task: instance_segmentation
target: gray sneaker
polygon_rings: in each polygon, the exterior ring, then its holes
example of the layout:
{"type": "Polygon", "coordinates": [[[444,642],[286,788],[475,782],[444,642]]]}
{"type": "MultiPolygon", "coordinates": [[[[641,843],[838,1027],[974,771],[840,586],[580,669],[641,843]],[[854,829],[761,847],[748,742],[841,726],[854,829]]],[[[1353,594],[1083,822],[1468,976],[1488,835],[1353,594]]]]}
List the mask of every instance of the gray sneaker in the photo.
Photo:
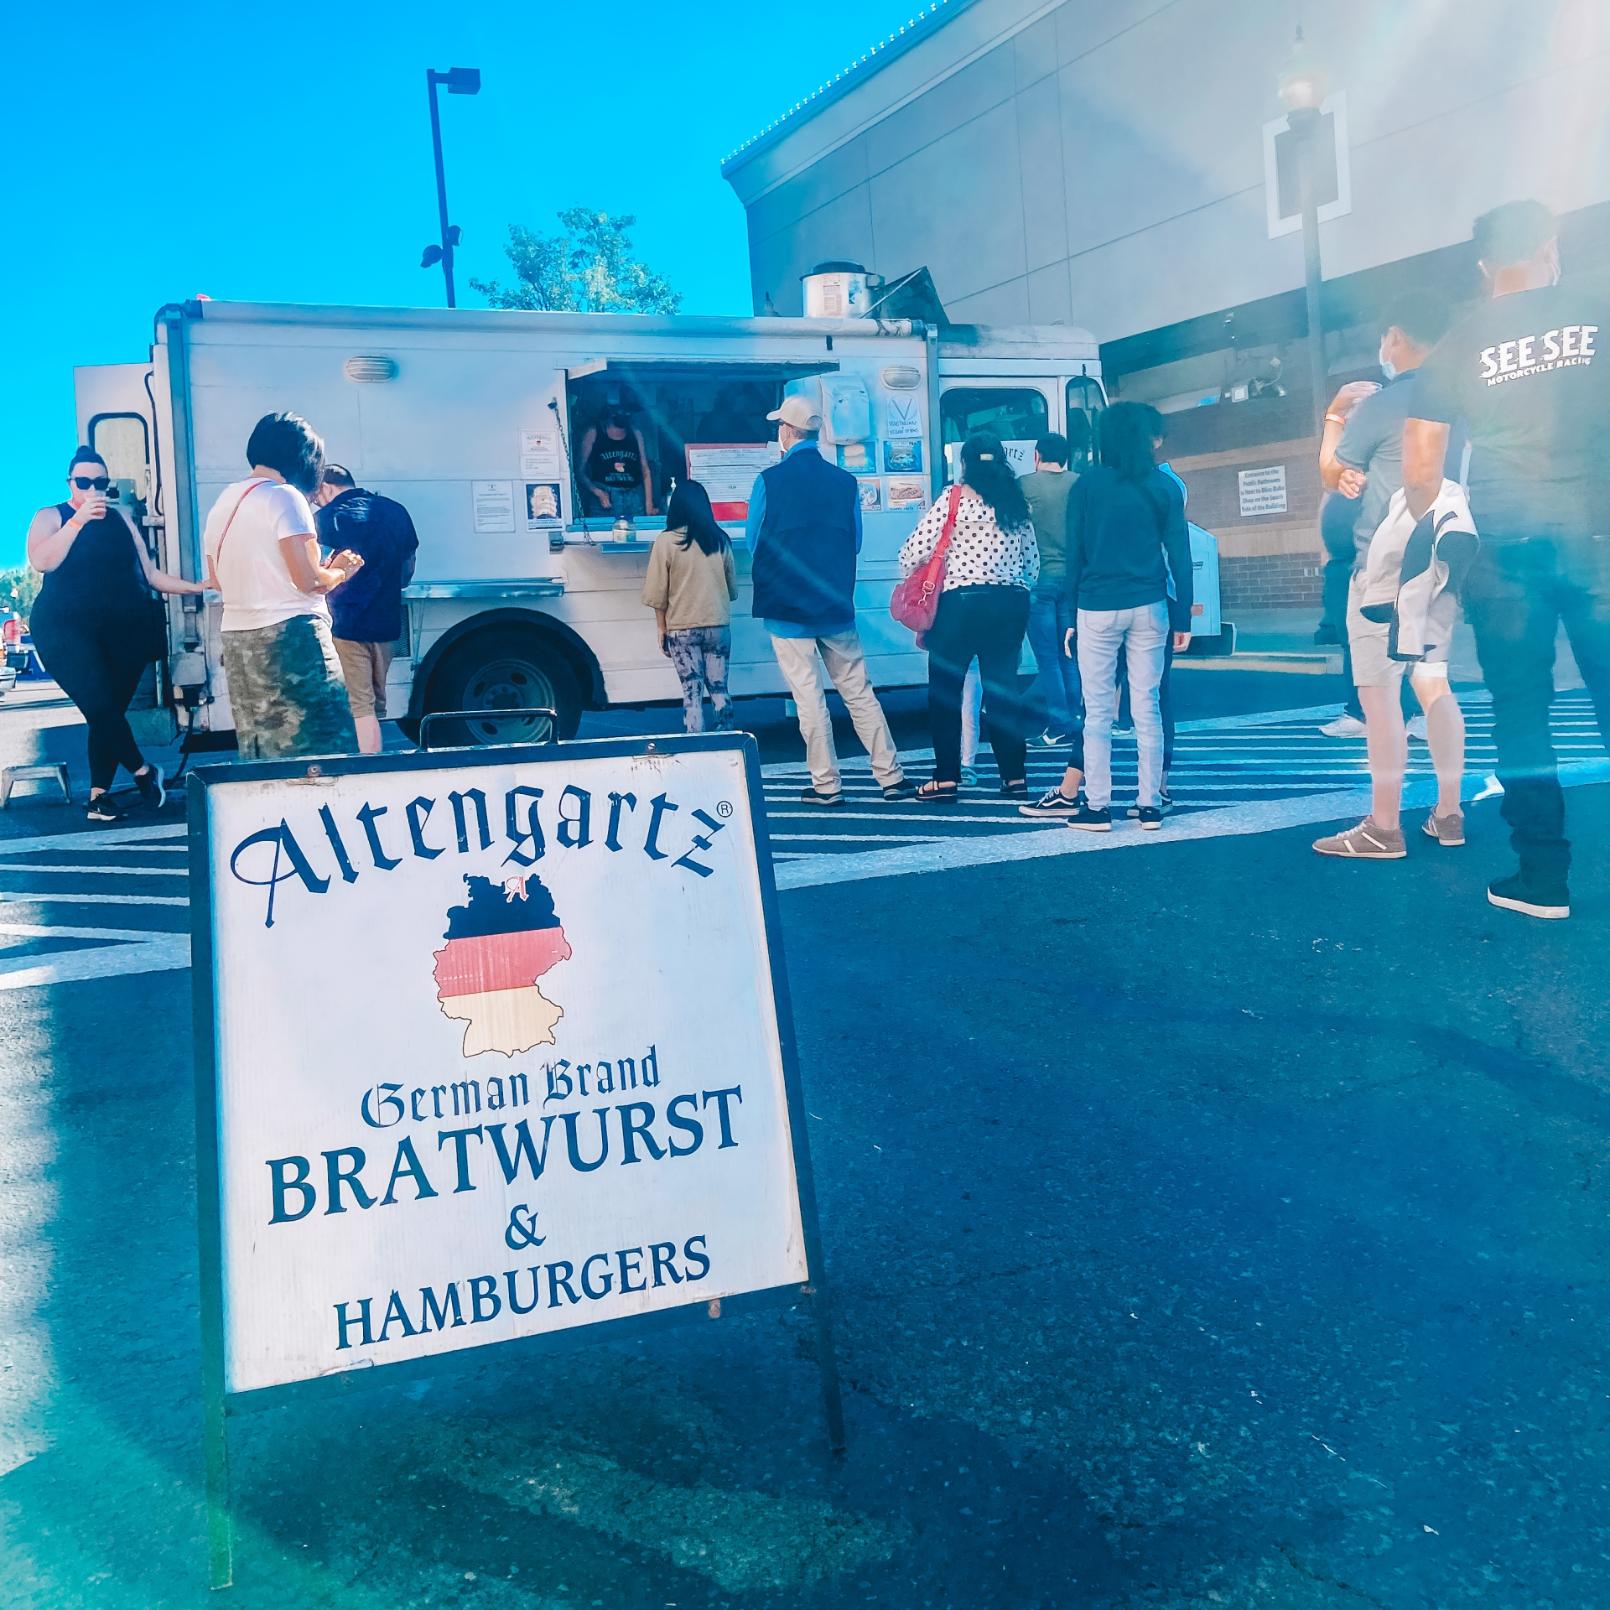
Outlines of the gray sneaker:
{"type": "Polygon", "coordinates": [[[1379,827],[1368,817],[1357,826],[1339,834],[1318,839],[1312,846],[1316,853],[1328,856],[1359,859],[1402,859],[1407,855],[1405,838],[1401,829],[1389,831],[1379,827]]]}
{"type": "Polygon", "coordinates": [[[1457,847],[1465,844],[1463,815],[1457,812],[1440,816],[1434,809],[1426,819],[1422,828],[1423,833],[1443,847],[1457,847]]]}

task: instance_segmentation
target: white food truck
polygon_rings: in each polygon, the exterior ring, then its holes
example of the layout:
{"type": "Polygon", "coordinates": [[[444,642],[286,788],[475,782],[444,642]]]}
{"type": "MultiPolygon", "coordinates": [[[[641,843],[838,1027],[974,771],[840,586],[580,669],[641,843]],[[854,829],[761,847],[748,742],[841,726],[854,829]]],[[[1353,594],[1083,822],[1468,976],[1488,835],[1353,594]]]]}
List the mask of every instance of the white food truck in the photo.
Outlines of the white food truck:
{"type": "MultiPolygon", "coordinates": [[[[1041,433],[1063,431],[1083,453],[1104,400],[1095,339],[1077,328],[928,327],[910,320],[662,317],[231,304],[199,299],[159,312],[149,361],[76,371],[79,434],[102,453],[159,566],[196,578],[204,516],[222,486],[246,475],[245,441],[260,415],[290,409],[307,417],[359,483],[397,499],[410,510],[421,542],[388,696],[389,710],[411,730],[431,711],[555,709],[567,737],[585,709],[679,700],[679,688],[640,596],[647,556],[673,482],[689,475],[703,482],[735,541],[740,581],[730,679],[736,697],[785,691],[763,628],[750,616],[744,521],[752,479],[776,454],[765,416],[787,391],[807,391],[825,418],[822,452],[858,477],[865,517],[856,609],[873,681],[881,688],[922,682],[926,659],[887,612],[899,547],[946,476],[946,449],[981,427],[1000,434],[1023,469],[1041,433]],[[645,442],[652,510],[629,522],[605,512],[587,479],[583,451],[609,416],[626,417],[645,442]]],[[[170,657],[155,702],[183,715],[195,733],[227,733],[232,725],[217,650],[217,605],[171,600],[170,657]]],[[[547,722],[532,714],[455,722],[453,742],[507,742],[542,736],[547,722]]]]}

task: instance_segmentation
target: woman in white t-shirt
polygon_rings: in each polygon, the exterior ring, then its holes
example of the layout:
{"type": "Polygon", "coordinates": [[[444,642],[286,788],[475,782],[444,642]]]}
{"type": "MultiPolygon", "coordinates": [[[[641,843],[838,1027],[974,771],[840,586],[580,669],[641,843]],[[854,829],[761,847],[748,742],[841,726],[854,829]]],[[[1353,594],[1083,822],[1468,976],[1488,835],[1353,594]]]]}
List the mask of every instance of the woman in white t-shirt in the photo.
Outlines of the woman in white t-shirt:
{"type": "Polygon", "coordinates": [[[252,476],[226,487],[208,514],[202,541],[209,581],[222,595],[222,656],[240,755],[250,759],[354,752],[356,736],[340,664],[332,643],[326,595],[362,566],[361,557],[345,549],[323,564],[307,495],[319,486],[324,464],[324,443],[305,420],[292,413],[266,415],[254,428],[246,450],[252,476]]]}

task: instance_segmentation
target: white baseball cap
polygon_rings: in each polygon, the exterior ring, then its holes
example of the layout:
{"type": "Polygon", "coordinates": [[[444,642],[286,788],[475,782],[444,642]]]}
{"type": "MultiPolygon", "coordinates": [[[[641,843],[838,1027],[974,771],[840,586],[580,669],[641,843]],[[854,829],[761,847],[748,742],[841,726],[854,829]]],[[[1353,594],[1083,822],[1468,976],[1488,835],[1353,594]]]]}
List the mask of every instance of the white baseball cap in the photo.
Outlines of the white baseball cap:
{"type": "Polygon", "coordinates": [[[786,423],[795,428],[806,432],[821,431],[821,415],[806,397],[797,394],[785,397],[779,408],[766,416],[769,421],[786,423]]]}

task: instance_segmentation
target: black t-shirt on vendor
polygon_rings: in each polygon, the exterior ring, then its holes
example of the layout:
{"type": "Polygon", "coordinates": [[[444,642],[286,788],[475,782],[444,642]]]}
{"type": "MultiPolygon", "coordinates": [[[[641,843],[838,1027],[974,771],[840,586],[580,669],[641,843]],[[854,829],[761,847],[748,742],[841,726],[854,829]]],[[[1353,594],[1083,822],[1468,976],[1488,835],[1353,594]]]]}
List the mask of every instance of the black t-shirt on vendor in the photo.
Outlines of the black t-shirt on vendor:
{"type": "MultiPolygon", "coordinates": [[[[1497,297],[1472,309],[1450,331],[1421,368],[1412,417],[1467,425],[1471,447],[1468,487],[1472,516],[1484,540],[1610,534],[1610,281],[1576,277],[1556,286],[1497,297]]],[[[1457,476],[1458,465],[1449,462],[1446,473],[1457,476]]]]}

